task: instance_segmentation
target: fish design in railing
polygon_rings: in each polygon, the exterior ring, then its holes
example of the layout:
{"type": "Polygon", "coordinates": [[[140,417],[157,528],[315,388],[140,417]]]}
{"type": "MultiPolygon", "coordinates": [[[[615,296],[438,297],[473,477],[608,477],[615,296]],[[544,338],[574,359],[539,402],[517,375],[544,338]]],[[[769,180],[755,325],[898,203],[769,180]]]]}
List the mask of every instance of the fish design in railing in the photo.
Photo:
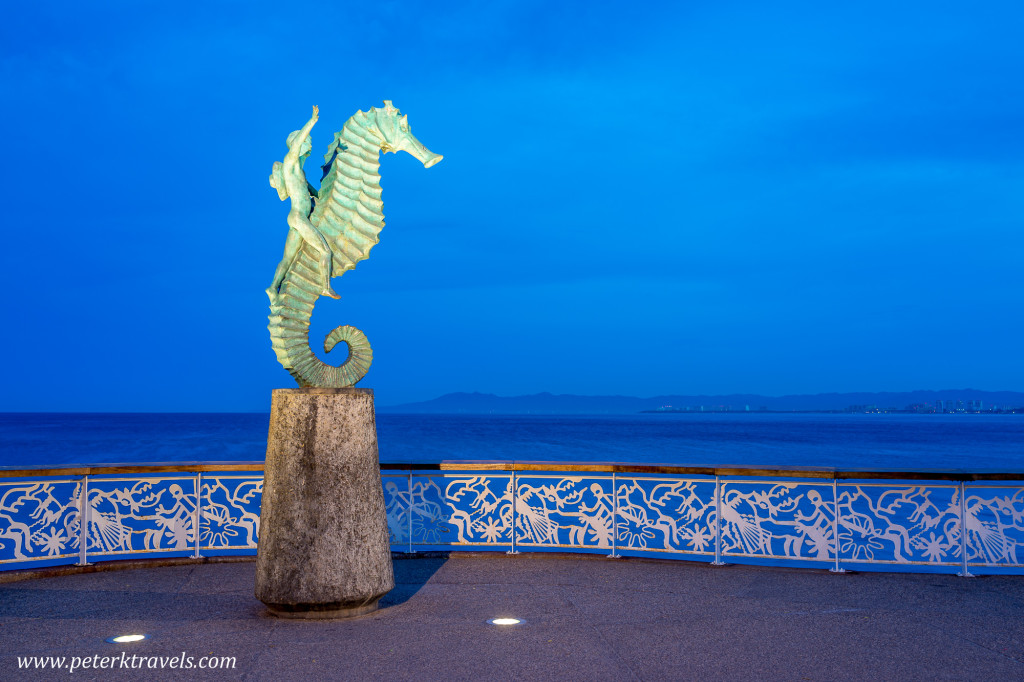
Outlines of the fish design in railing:
{"type": "Polygon", "coordinates": [[[384,107],[357,112],[334,137],[325,156],[321,186],[318,191],[307,182],[302,167],[311,150],[310,131],[318,119],[318,107],[303,128],[290,134],[287,140],[289,150],[283,161],[274,163],[270,181],[282,200],[290,197],[291,205],[288,217],[289,230],[284,255],[267,290],[270,301],[269,331],[276,357],[302,387],[349,387],[364,377],[372,360],[372,349],[363,332],[350,325],[337,327],[327,335],[323,348],[329,353],[340,341],[346,344],[350,354],[341,366],[328,365],[315,356],[309,344],[309,322],[315,302],[322,295],[338,299],[329,282],[368,257],[384,225],[379,169],[379,153],[406,151],[429,168],[443,158],[429,150],[413,136],[407,118],[387,100],[384,107]]]}

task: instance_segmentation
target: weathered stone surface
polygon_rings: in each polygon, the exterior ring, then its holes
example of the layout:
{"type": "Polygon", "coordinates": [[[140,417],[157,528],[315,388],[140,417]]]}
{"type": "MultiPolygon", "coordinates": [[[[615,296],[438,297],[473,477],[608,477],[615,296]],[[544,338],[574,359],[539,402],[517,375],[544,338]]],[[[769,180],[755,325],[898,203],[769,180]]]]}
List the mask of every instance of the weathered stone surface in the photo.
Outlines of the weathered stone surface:
{"type": "Polygon", "coordinates": [[[303,388],[273,390],[256,571],[256,595],[274,614],[287,617],[322,618],[350,617],[374,610],[379,598],[395,587],[379,466],[372,390],[355,388],[303,388]]]}

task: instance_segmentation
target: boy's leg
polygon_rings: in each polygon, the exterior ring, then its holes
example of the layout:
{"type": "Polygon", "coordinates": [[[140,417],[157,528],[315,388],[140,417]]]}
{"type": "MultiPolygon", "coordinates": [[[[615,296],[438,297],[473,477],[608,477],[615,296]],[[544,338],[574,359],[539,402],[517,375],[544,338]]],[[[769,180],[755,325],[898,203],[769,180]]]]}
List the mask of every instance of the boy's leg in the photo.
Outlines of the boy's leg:
{"type": "Polygon", "coordinates": [[[287,237],[283,257],[276,269],[273,281],[271,285],[266,291],[272,303],[276,300],[281,285],[287,273],[298,254],[299,249],[304,241],[295,229],[290,229],[287,237]]]}
{"type": "Polygon", "coordinates": [[[320,263],[320,268],[324,278],[322,294],[337,299],[341,297],[331,288],[330,283],[333,254],[328,248],[321,252],[320,263]]]}
{"type": "Polygon", "coordinates": [[[323,279],[321,294],[334,298],[341,298],[330,287],[331,268],[333,255],[327,242],[322,233],[304,218],[289,214],[289,223],[313,249],[317,251],[320,257],[319,265],[323,279]]]}

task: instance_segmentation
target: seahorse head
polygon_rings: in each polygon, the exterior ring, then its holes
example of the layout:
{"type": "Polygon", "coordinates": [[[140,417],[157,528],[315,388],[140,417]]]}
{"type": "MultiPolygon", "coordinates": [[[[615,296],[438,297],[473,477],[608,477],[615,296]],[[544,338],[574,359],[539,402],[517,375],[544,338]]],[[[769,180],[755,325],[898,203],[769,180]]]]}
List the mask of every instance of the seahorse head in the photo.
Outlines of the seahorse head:
{"type": "Polygon", "coordinates": [[[432,152],[428,149],[412,134],[407,115],[403,115],[389,100],[384,100],[384,107],[374,107],[368,113],[367,119],[381,138],[381,148],[383,152],[393,152],[404,151],[410,154],[428,168],[442,160],[443,156],[432,152]]]}

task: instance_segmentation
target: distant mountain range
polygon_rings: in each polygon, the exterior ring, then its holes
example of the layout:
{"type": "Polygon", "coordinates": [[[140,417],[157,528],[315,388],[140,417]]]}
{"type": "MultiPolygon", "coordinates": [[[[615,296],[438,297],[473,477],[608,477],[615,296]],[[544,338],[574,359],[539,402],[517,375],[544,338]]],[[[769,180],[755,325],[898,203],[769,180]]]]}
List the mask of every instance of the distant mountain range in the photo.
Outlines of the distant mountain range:
{"type": "Polygon", "coordinates": [[[981,401],[985,410],[995,406],[1024,407],[1024,393],[1009,391],[984,391],[972,389],[949,389],[934,391],[855,393],[830,393],[807,395],[764,396],[753,394],[707,395],[667,395],[654,397],[557,395],[549,393],[507,397],[481,393],[450,393],[432,400],[376,408],[381,413],[514,414],[629,414],[671,406],[677,409],[691,408],[700,411],[718,411],[728,408],[733,412],[766,410],[779,412],[798,411],[842,411],[853,405],[903,409],[910,405],[948,401],[981,401]]]}

